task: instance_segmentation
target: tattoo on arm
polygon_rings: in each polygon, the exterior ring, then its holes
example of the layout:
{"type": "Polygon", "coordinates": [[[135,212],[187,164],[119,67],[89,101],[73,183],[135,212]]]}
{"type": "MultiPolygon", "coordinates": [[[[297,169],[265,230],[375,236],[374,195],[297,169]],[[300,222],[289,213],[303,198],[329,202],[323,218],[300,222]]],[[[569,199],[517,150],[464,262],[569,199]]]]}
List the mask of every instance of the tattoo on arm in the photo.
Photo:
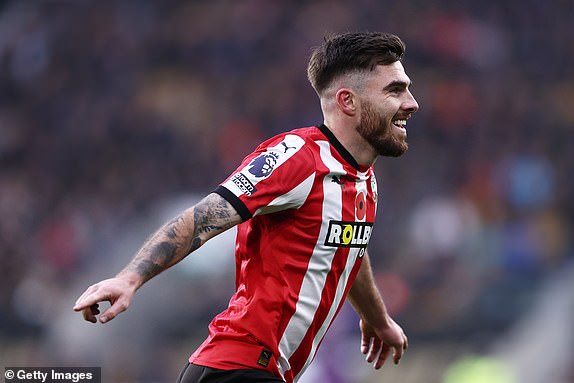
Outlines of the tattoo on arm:
{"type": "Polygon", "coordinates": [[[193,207],[186,210],[163,226],[147,240],[124,270],[134,272],[141,277],[141,283],[145,282],[161,272],[175,264],[200,247],[209,239],[241,222],[241,218],[234,208],[224,199],[213,192],[193,207]]]}

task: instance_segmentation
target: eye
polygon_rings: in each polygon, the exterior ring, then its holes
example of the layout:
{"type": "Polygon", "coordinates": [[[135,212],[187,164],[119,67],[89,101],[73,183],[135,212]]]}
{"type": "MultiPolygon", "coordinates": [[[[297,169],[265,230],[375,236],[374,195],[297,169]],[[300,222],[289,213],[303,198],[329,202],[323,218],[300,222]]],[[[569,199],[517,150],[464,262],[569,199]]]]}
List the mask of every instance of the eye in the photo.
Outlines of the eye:
{"type": "Polygon", "coordinates": [[[384,91],[391,95],[395,96],[399,96],[403,93],[408,89],[408,84],[407,82],[399,81],[393,81],[384,88],[384,91]]]}

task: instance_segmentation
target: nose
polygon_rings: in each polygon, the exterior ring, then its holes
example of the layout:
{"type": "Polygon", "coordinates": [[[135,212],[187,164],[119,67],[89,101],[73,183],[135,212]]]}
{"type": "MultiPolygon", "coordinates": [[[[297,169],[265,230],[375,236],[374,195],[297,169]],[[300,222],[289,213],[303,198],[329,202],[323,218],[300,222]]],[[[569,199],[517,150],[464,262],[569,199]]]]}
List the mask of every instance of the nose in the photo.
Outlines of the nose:
{"type": "Polygon", "coordinates": [[[417,111],[419,108],[419,106],[416,100],[412,94],[408,89],[406,93],[407,94],[406,98],[401,106],[403,110],[410,112],[408,113],[413,113],[417,111]]]}

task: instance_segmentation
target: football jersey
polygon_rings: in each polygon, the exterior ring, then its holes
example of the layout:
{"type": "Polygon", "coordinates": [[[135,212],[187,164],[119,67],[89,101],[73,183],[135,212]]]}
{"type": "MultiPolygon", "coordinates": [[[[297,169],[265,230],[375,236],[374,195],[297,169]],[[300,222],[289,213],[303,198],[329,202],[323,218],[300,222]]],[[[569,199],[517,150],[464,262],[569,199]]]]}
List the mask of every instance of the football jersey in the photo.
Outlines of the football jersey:
{"type": "Polygon", "coordinates": [[[238,227],[236,242],[236,290],[226,310],[215,317],[209,326],[209,336],[190,358],[191,363],[222,369],[255,368],[269,371],[289,382],[295,382],[311,362],[325,334],[344,302],[358,271],[372,232],[377,202],[377,187],[373,168],[359,165],[325,125],[301,128],[275,136],[260,145],[215,191],[233,205],[244,221],[238,227]]]}

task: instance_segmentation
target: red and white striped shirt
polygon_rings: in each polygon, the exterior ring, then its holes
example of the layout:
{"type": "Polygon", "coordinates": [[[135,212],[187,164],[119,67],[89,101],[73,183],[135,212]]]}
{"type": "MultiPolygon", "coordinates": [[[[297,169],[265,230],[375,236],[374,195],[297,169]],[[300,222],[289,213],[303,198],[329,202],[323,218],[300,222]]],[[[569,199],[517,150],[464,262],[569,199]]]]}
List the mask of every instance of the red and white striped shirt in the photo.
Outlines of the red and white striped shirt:
{"type": "Polygon", "coordinates": [[[328,129],[323,126],[298,129],[278,135],[261,144],[216,191],[233,205],[244,220],[238,227],[236,246],[236,290],[226,310],[215,317],[209,326],[209,336],[190,358],[192,363],[220,369],[255,368],[269,371],[289,382],[295,382],[311,362],[327,330],[343,304],[358,271],[371,234],[376,212],[377,190],[373,168],[359,165],[328,129]]]}

